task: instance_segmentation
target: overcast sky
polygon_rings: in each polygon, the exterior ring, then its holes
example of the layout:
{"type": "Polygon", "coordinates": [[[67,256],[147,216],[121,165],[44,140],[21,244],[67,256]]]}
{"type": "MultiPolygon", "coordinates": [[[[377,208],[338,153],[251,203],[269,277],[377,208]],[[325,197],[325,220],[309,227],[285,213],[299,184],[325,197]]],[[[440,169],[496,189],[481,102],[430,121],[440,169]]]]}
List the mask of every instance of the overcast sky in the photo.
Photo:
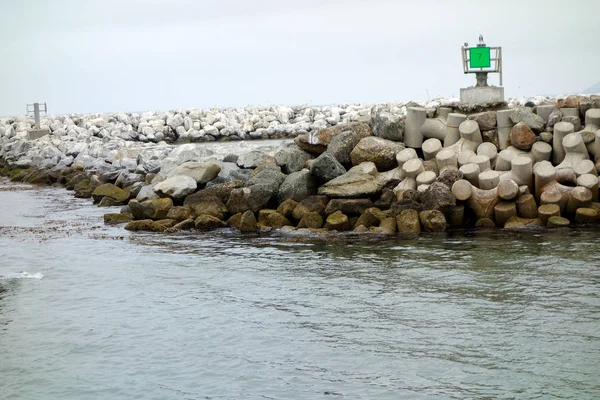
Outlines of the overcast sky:
{"type": "Polygon", "coordinates": [[[460,47],[466,41],[475,46],[479,33],[483,34],[488,46],[503,46],[504,87],[507,97],[581,91],[600,81],[600,0],[478,0],[416,0],[412,1],[358,0],[100,0],[96,1],[70,0],[0,0],[0,51],[0,115],[23,114],[27,103],[47,101],[50,113],[134,111],[188,107],[237,106],[256,104],[316,104],[424,100],[438,96],[458,96],[459,88],[473,85],[474,76],[462,74],[460,47]]]}

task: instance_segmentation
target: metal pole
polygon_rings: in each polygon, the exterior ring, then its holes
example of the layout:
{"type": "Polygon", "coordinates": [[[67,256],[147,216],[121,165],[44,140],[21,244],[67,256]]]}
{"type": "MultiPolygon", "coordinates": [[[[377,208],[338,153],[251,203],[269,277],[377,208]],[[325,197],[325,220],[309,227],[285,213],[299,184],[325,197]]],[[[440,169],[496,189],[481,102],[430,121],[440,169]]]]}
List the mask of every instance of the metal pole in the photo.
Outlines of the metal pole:
{"type": "Polygon", "coordinates": [[[488,73],[486,72],[477,72],[475,73],[477,82],[476,86],[479,87],[487,87],[488,85],[487,81],[488,75],[488,73]]]}
{"type": "Polygon", "coordinates": [[[39,103],[34,103],[34,111],[35,125],[36,129],[41,129],[40,122],[40,116],[39,103]]]}

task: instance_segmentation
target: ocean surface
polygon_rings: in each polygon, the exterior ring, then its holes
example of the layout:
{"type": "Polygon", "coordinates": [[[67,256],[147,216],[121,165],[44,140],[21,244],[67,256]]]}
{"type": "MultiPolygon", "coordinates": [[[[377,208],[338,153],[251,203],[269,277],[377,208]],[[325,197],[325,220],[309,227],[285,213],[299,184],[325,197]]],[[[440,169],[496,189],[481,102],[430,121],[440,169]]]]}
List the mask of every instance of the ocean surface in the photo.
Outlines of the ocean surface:
{"type": "Polygon", "coordinates": [[[585,229],[519,233],[466,232],[408,240],[363,236],[326,237],[273,234],[242,236],[230,231],[202,234],[132,234],[119,227],[104,227],[101,215],[117,209],[96,209],[89,200],[75,199],[65,189],[10,185],[0,182],[0,399],[546,399],[600,399],[600,230],[585,229]]]}

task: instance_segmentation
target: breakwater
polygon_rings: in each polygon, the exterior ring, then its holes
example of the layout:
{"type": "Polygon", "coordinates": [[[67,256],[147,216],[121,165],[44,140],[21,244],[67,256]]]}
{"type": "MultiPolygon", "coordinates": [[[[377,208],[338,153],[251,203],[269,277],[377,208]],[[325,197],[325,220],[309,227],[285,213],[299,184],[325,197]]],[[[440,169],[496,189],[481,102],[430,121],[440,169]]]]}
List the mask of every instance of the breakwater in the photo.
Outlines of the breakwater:
{"type": "Polygon", "coordinates": [[[517,229],[599,223],[598,182],[598,159],[600,155],[600,95],[542,98],[478,107],[465,107],[452,100],[438,100],[425,104],[410,102],[363,106],[250,108],[226,110],[182,110],[178,112],[51,117],[42,121],[52,134],[36,139],[27,139],[32,120],[25,117],[0,119],[0,134],[2,173],[17,181],[44,184],[62,183],[79,197],[89,197],[100,206],[123,205],[122,213],[105,215],[106,223],[127,223],[126,229],[155,231],[204,230],[232,227],[246,233],[265,229],[297,229],[412,234],[473,226],[517,229]],[[294,137],[293,143],[284,140],[279,146],[222,149],[192,142],[294,137]]]}

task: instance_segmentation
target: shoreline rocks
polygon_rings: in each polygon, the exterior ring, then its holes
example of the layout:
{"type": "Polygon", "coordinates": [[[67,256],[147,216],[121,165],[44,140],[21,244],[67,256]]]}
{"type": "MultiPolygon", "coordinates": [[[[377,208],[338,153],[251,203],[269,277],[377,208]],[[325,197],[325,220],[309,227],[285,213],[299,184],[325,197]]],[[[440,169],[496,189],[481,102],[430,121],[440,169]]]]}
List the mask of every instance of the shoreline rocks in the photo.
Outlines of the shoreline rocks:
{"type": "Polygon", "coordinates": [[[188,230],[204,231],[229,227],[248,234],[271,229],[308,229],[389,235],[410,235],[469,227],[481,228],[495,226],[509,230],[599,223],[600,96],[555,98],[537,98],[523,106],[519,102],[489,107],[468,108],[451,101],[436,100],[428,104],[394,103],[373,106],[283,107],[212,110],[181,110],[163,113],[128,114],[124,113],[50,117],[42,121],[51,128],[51,134],[34,140],[26,138],[32,120],[26,117],[0,118],[0,172],[15,181],[62,185],[82,198],[90,198],[100,206],[124,206],[121,214],[106,214],[106,224],[126,223],[127,230],[161,232],[188,230]],[[205,132],[200,137],[212,136],[214,144],[188,143],[198,127],[205,132]],[[259,138],[296,138],[260,147],[261,141],[243,142],[259,138]],[[215,142],[241,139],[235,147],[215,142]]]}

